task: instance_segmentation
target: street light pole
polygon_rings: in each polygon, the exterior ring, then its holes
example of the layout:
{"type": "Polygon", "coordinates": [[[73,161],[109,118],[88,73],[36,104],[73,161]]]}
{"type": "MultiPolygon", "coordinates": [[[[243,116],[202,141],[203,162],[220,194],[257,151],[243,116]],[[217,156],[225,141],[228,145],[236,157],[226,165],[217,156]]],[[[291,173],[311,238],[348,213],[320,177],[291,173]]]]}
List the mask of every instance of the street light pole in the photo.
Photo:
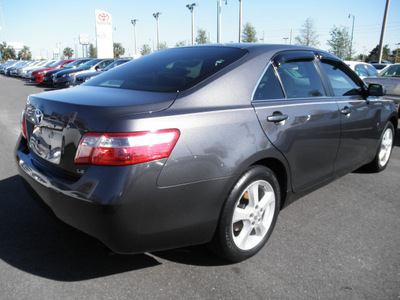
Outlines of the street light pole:
{"type": "Polygon", "coordinates": [[[190,10],[191,14],[191,29],[192,33],[191,37],[192,45],[194,45],[194,7],[199,5],[197,4],[199,3],[194,3],[190,4],[187,4],[186,7],[190,10]]]}
{"type": "Polygon", "coordinates": [[[157,50],[160,50],[160,46],[159,31],[159,16],[163,13],[159,12],[156,12],[158,13],[153,13],[153,17],[157,20],[157,50]]]}
{"type": "Polygon", "coordinates": [[[287,44],[287,40],[290,38],[286,37],[282,39],[286,40],[285,41],[285,44],[287,44]]]}
{"type": "Polygon", "coordinates": [[[1,2],[0,5],[0,10],[2,25],[2,29],[4,33],[4,40],[7,45],[7,43],[6,33],[5,29],[3,17],[1,6],[1,2]]]}
{"type": "Polygon", "coordinates": [[[354,30],[355,16],[351,14],[349,14],[348,18],[352,17],[351,16],[353,17],[352,28],[351,40],[350,47],[350,61],[352,58],[352,52],[353,38],[354,30]]]}
{"type": "Polygon", "coordinates": [[[134,29],[134,40],[135,54],[135,58],[137,55],[137,45],[136,30],[136,25],[137,21],[139,21],[138,19],[134,19],[132,20],[131,21],[132,25],[133,23],[134,29]]]}
{"type": "Polygon", "coordinates": [[[383,44],[386,27],[387,18],[390,4],[390,0],[387,0],[386,3],[385,11],[384,16],[382,27],[381,35],[380,39],[379,50],[379,54],[378,63],[380,64],[382,60],[383,50],[383,44]]]}
{"type": "Polygon", "coordinates": [[[242,41],[242,0],[239,0],[239,43],[243,42],[242,41]]]}
{"type": "Polygon", "coordinates": [[[220,43],[221,41],[221,12],[222,8],[221,7],[221,0],[218,0],[217,3],[217,43],[220,43]]]}

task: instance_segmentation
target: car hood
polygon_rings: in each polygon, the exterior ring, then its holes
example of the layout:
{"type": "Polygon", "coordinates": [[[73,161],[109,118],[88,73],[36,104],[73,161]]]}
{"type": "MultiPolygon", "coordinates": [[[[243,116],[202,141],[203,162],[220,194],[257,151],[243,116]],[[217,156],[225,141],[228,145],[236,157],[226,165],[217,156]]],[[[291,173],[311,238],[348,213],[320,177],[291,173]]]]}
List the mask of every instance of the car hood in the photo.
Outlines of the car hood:
{"type": "Polygon", "coordinates": [[[84,78],[95,76],[99,75],[105,72],[106,71],[98,71],[92,72],[88,71],[90,72],[79,73],[77,76],[77,77],[84,78]]]}

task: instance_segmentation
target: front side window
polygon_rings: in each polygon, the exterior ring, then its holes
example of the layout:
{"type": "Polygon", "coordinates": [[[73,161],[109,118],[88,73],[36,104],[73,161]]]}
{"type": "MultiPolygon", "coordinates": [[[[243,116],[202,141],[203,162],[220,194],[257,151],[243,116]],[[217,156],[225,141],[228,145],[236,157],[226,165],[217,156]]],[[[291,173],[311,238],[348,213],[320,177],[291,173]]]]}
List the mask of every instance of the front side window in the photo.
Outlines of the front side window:
{"type": "Polygon", "coordinates": [[[274,99],[279,99],[284,98],[284,95],[280,84],[278,79],[275,73],[274,68],[271,64],[265,73],[258,86],[254,94],[253,100],[257,100],[274,99]]]}
{"type": "Polygon", "coordinates": [[[286,93],[287,98],[303,98],[325,96],[326,94],[320,77],[312,60],[307,60],[303,61],[288,61],[278,66],[277,70],[281,79],[282,84],[284,89],[286,93]]]}
{"type": "Polygon", "coordinates": [[[361,82],[357,81],[356,76],[351,74],[349,70],[344,67],[340,62],[331,60],[321,60],[322,66],[330,82],[335,96],[342,96],[361,95],[362,91],[361,82]],[[354,76],[356,78],[351,78],[354,76]]]}

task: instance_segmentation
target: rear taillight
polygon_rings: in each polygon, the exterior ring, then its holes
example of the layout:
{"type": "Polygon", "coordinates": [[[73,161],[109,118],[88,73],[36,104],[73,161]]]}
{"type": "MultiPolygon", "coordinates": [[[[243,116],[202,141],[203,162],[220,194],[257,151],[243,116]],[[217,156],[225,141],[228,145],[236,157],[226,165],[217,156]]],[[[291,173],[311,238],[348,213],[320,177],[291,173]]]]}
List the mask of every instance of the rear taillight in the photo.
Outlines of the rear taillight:
{"type": "Polygon", "coordinates": [[[21,121],[20,126],[21,124],[21,131],[22,135],[26,140],[27,138],[26,121],[25,114],[25,109],[24,109],[21,114],[21,121]]]}
{"type": "Polygon", "coordinates": [[[78,147],[75,158],[75,164],[110,165],[125,165],[141,163],[168,157],[172,151],[179,138],[180,134],[179,130],[175,129],[166,129],[168,130],[128,133],[88,133],[83,136],[78,147]]]}

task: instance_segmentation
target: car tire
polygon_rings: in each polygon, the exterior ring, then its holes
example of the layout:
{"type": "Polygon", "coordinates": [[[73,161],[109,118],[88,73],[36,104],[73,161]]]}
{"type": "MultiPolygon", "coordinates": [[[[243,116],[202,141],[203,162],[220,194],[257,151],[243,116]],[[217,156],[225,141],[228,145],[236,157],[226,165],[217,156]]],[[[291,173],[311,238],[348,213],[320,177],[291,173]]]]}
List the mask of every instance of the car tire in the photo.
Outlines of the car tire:
{"type": "Polygon", "coordinates": [[[211,243],[211,249],[220,256],[232,262],[238,262],[246,259],[256,254],[265,244],[269,238],[275,226],[280,208],[280,190],[279,183],[276,176],[269,168],[262,166],[253,166],[246,171],[238,180],[229,194],[223,206],[220,217],[214,237],[211,243]]]}
{"type": "Polygon", "coordinates": [[[369,164],[367,166],[368,169],[373,172],[378,172],[382,171],[387,167],[392,151],[394,144],[395,132],[393,124],[390,122],[388,122],[383,132],[380,140],[378,149],[375,157],[373,161],[369,164]]]}

